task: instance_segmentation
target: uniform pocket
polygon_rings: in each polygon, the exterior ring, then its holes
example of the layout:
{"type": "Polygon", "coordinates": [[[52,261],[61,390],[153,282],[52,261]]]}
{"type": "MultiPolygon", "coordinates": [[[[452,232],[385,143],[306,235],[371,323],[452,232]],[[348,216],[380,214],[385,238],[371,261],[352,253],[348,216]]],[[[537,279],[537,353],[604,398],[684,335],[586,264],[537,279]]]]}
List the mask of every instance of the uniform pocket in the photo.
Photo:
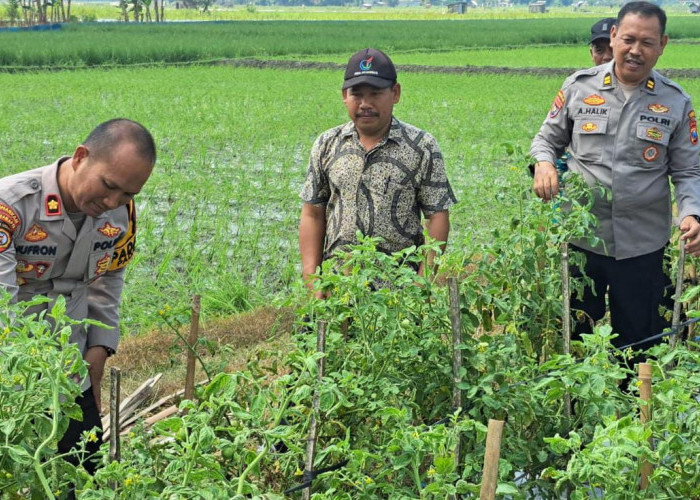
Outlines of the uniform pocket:
{"type": "Polygon", "coordinates": [[[89,257],[88,278],[90,280],[94,279],[108,271],[112,256],[112,251],[108,250],[104,251],[92,252],[89,257]]]}
{"type": "Polygon", "coordinates": [[[671,134],[670,130],[664,126],[648,123],[638,123],[636,133],[636,137],[639,150],[639,155],[636,164],[645,167],[649,167],[664,164],[666,159],[667,147],[670,140],[671,134]]]}
{"type": "Polygon", "coordinates": [[[585,161],[599,162],[602,156],[605,144],[608,121],[607,118],[598,118],[589,116],[585,116],[580,118],[575,119],[572,134],[572,148],[576,153],[577,160],[585,161]]]}

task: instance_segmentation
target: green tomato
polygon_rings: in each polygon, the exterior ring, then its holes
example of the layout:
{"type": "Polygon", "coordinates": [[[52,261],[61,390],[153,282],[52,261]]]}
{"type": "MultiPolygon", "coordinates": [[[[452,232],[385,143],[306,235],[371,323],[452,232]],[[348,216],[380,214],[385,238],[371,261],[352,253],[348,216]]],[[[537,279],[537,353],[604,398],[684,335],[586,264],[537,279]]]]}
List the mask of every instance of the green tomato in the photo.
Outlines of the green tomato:
{"type": "Polygon", "coordinates": [[[232,445],[227,445],[221,450],[221,454],[224,459],[227,460],[232,460],[236,454],[236,450],[234,446],[232,445]]]}

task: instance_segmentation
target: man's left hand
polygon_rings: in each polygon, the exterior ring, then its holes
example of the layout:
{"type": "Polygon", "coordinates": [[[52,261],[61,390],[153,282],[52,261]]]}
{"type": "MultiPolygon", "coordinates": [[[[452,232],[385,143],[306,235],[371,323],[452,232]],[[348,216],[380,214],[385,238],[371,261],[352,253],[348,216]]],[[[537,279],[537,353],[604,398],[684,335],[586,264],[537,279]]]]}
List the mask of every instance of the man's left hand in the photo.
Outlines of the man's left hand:
{"type": "Polygon", "coordinates": [[[102,346],[93,346],[88,349],[84,356],[84,360],[89,364],[88,371],[98,411],[102,414],[101,395],[101,381],[103,377],[105,364],[108,354],[107,350],[102,346]]]}
{"type": "Polygon", "coordinates": [[[685,248],[686,252],[694,256],[700,255],[700,223],[692,216],[687,216],[680,222],[681,238],[685,243],[685,248]]]}

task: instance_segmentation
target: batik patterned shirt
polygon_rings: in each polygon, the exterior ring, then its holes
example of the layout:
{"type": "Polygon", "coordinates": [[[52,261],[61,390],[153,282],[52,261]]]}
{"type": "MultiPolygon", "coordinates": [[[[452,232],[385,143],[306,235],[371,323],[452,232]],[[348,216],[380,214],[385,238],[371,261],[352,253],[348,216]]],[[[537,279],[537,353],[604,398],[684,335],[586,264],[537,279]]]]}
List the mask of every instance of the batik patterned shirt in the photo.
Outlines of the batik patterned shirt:
{"type": "Polygon", "coordinates": [[[302,200],[313,205],[321,205],[326,207],[326,237],[324,249],[324,258],[328,257],[335,249],[344,245],[357,243],[356,231],[368,236],[381,237],[380,250],[389,253],[399,251],[412,245],[420,245],[424,242],[421,215],[429,217],[438,212],[446,210],[457,201],[446,175],[443,159],[436,140],[429,134],[392,117],[391,127],[386,137],[370,151],[366,151],[362,145],[353,123],[349,122],[324,132],[316,141],[312,149],[306,181],[300,194],[302,200]]]}

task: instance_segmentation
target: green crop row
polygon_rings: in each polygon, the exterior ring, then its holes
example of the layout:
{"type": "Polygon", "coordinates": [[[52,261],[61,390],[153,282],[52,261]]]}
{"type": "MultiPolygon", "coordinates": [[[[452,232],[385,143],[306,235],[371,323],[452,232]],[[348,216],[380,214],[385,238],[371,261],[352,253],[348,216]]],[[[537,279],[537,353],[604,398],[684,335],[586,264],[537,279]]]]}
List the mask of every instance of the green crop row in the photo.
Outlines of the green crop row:
{"type": "MultiPolygon", "coordinates": [[[[404,51],[393,54],[392,59],[396,64],[403,65],[448,66],[487,66],[510,67],[583,68],[592,65],[587,42],[575,44],[496,48],[481,48],[440,51],[404,51]]],[[[659,69],[669,68],[680,69],[698,69],[696,61],[700,60],[700,45],[678,42],[671,39],[657,65],[659,69]]],[[[311,55],[294,58],[298,60],[303,60],[344,64],[347,60],[348,54],[311,55]]]]}
{"type": "MultiPolygon", "coordinates": [[[[444,21],[275,21],[263,22],[249,21],[214,23],[179,23],[159,25],[111,23],[75,24],[50,32],[0,32],[0,66],[91,66],[98,65],[196,61],[223,58],[334,54],[350,54],[358,48],[358,44],[380,47],[394,53],[409,51],[432,52],[474,47],[524,46],[534,44],[585,44],[589,35],[591,18],[523,19],[444,21]]],[[[700,38],[700,27],[693,18],[673,17],[669,23],[669,33],[674,38],[700,38]]]]}

